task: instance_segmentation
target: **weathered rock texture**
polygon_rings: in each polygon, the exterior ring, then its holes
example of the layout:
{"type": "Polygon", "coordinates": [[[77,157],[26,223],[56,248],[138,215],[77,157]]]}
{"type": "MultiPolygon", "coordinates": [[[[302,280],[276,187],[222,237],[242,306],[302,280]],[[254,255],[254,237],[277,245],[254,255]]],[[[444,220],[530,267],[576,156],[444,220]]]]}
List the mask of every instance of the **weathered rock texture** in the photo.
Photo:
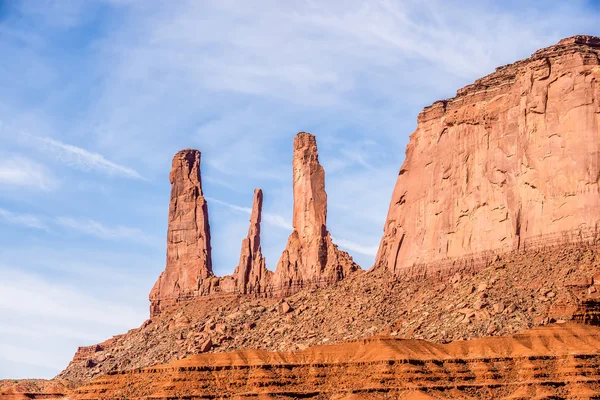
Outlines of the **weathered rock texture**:
{"type": "Polygon", "coordinates": [[[171,193],[167,239],[167,253],[166,268],[160,276],[151,291],[150,295],[151,307],[151,315],[158,313],[166,306],[172,305],[180,299],[188,298],[210,293],[210,282],[209,278],[213,276],[212,267],[210,233],[207,203],[203,194],[200,167],[201,153],[197,150],[187,149],[179,152],[174,156],[170,173],[171,193]]]}
{"type": "Polygon", "coordinates": [[[301,132],[295,137],[294,144],[293,169],[293,191],[294,195],[293,226],[294,230],[288,240],[287,245],[278,263],[274,278],[274,290],[287,294],[293,293],[306,286],[322,286],[338,281],[359,268],[347,253],[338,249],[333,243],[326,226],[327,210],[327,196],[325,190],[325,175],[323,167],[319,164],[317,146],[315,136],[305,132],[301,132]]]}
{"type": "Polygon", "coordinates": [[[73,387],[67,382],[56,380],[30,379],[22,380],[0,380],[0,400],[20,400],[43,399],[66,399],[70,391],[73,387]]]}
{"type": "Polygon", "coordinates": [[[587,399],[600,397],[600,328],[577,324],[563,324],[534,329],[507,337],[486,338],[441,345],[417,340],[405,340],[383,337],[328,346],[319,346],[295,353],[273,353],[251,350],[222,354],[200,355],[171,363],[125,373],[110,374],[99,378],[75,390],[73,397],[77,399],[147,399],[235,398],[388,399],[504,399],[551,398],[587,399]]]}
{"type": "Polygon", "coordinates": [[[358,271],[345,279],[326,287],[303,290],[285,299],[230,295],[203,297],[167,310],[127,333],[78,353],[77,357],[58,378],[80,382],[108,372],[135,369],[177,360],[189,355],[207,352],[228,352],[244,349],[259,349],[273,351],[287,351],[303,349],[312,346],[365,338],[375,334],[425,340],[442,343],[479,337],[508,335],[553,321],[566,321],[572,318],[590,323],[597,320],[600,296],[600,243],[592,245],[573,244],[508,253],[475,274],[457,274],[444,283],[432,275],[422,280],[412,279],[392,280],[386,270],[358,271]],[[585,307],[577,309],[582,299],[585,307]]]}
{"type": "Polygon", "coordinates": [[[261,189],[256,189],[254,193],[254,199],[250,219],[250,225],[247,238],[243,239],[241,249],[240,261],[234,273],[236,280],[236,284],[237,292],[243,294],[259,294],[265,292],[271,277],[271,272],[266,269],[265,260],[262,254],[260,236],[260,228],[262,212],[263,194],[261,189]]]}
{"type": "Polygon", "coordinates": [[[327,205],[324,169],[319,163],[315,136],[301,131],[294,140],[293,173],[294,206],[293,219],[293,230],[275,272],[268,271],[261,250],[260,235],[263,195],[261,188],[255,190],[248,235],[242,242],[239,264],[231,276],[217,277],[212,273],[210,234],[207,204],[203,194],[200,172],[200,151],[188,149],[179,152],[174,156],[170,179],[172,185],[167,238],[167,266],[150,293],[150,313],[152,317],[179,303],[210,295],[244,294],[263,297],[277,297],[290,295],[305,287],[327,285],[340,280],[359,268],[347,253],[338,249],[333,243],[326,227],[327,205]]]}
{"type": "Polygon", "coordinates": [[[411,136],[393,194],[375,266],[399,275],[420,275],[430,273],[450,275],[450,271],[480,264],[494,253],[596,237],[600,214],[600,37],[577,36],[560,41],[557,45],[537,51],[530,58],[499,68],[493,73],[458,91],[456,97],[434,103],[419,115],[417,129],[411,136]]]}

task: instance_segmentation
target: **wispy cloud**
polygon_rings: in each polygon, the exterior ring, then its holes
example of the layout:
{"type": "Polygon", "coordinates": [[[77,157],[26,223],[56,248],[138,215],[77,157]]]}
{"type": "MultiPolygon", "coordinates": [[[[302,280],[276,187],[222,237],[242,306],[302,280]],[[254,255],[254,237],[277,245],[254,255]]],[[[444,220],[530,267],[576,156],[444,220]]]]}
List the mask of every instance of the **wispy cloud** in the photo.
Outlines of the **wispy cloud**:
{"type": "Polygon", "coordinates": [[[70,217],[57,217],[55,222],[59,225],[70,230],[78,232],[87,235],[107,240],[126,240],[143,244],[151,244],[156,243],[154,239],[148,236],[140,229],[120,225],[112,227],[107,226],[100,222],[92,219],[78,219],[70,217]]]}
{"type": "Polygon", "coordinates": [[[58,181],[45,166],[26,157],[20,156],[12,156],[0,160],[0,185],[35,189],[39,190],[48,191],[55,189],[58,185],[58,181]]]}
{"type": "Polygon", "coordinates": [[[43,230],[49,230],[45,223],[38,217],[33,215],[25,214],[17,214],[4,209],[0,208],[0,221],[3,221],[9,224],[25,226],[26,227],[43,230]]]}
{"type": "Polygon", "coordinates": [[[64,143],[54,139],[46,137],[38,137],[27,135],[27,137],[40,144],[44,150],[49,152],[55,156],[59,161],[69,166],[85,171],[96,171],[110,175],[114,175],[126,178],[144,180],[146,179],[133,169],[113,162],[108,160],[102,155],[98,153],[92,152],[76,146],[64,143]]]}
{"type": "Polygon", "coordinates": [[[378,250],[378,246],[367,246],[360,244],[347,240],[336,237],[334,238],[332,237],[333,242],[343,249],[347,250],[361,254],[371,256],[375,256],[378,250]]]}
{"type": "MultiPolygon", "coordinates": [[[[275,227],[287,230],[293,230],[293,225],[282,216],[278,214],[263,212],[262,217],[263,221],[275,227]]],[[[210,201],[227,207],[233,210],[251,215],[252,209],[248,207],[243,207],[239,206],[217,199],[209,197],[205,198],[210,201]]]]}
{"type": "Polygon", "coordinates": [[[26,272],[22,268],[0,264],[0,319],[3,323],[0,329],[0,376],[6,378],[29,378],[34,370],[45,378],[50,378],[66,366],[78,346],[98,342],[142,322],[147,314],[130,306],[92,295],[80,286],[47,281],[46,277],[26,272]]]}

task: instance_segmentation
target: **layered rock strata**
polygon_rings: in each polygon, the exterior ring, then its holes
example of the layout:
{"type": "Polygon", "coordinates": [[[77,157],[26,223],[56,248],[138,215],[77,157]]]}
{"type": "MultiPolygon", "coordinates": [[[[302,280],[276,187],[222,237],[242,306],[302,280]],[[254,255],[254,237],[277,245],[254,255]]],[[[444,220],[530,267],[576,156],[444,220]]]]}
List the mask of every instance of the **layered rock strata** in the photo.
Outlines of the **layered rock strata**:
{"type": "Polygon", "coordinates": [[[424,341],[395,339],[384,337],[327,346],[319,346],[295,353],[273,353],[251,350],[222,354],[200,355],[171,363],[123,373],[111,373],[77,389],[73,395],[75,399],[93,400],[122,398],[137,399],[145,398],[174,399],[207,398],[302,398],[324,399],[393,398],[443,399],[448,398],[488,399],[543,398],[595,398],[600,396],[600,328],[576,324],[546,326],[507,337],[486,338],[440,345],[424,341]]]}
{"type": "Polygon", "coordinates": [[[397,275],[449,274],[448,270],[489,261],[492,254],[544,245],[597,238],[600,215],[600,37],[576,36],[561,41],[556,45],[535,52],[530,58],[499,68],[493,73],[458,91],[456,97],[434,103],[419,115],[417,129],[410,137],[405,160],[398,175],[375,265],[397,275]]]}
{"type": "Polygon", "coordinates": [[[295,137],[294,144],[293,169],[293,191],[294,195],[293,226],[294,230],[288,239],[287,245],[278,263],[273,281],[275,291],[280,291],[284,294],[291,294],[304,287],[325,285],[338,281],[359,268],[347,253],[338,249],[332,241],[331,236],[326,227],[327,209],[327,195],[325,191],[325,175],[323,167],[319,163],[316,139],[311,133],[301,132],[295,137]]]}
{"type": "Polygon", "coordinates": [[[283,304],[280,299],[249,296],[211,296],[167,310],[141,326],[100,345],[78,356],[58,378],[80,382],[107,372],[129,370],[177,360],[189,355],[205,352],[228,352],[250,348],[274,351],[291,351],[326,343],[335,343],[368,337],[374,334],[420,339],[441,343],[487,336],[504,336],[554,321],[578,320],[593,323],[599,313],[596,301],[600,299],[600,244],[592,245],[571,244],[567,246],[536,249],[506,254],[475,274],[457,274],[448,282],[441,282],[434,276],[421,280],[412,279],[392,280],[386,270],[359,271],[334,285],[322,288],[305,290],[286,298],[283,304]],[[212,346],[207,350],[205,345],[208,341],[212,346]]]}
{"type": "Polygon", "coordinates": [[[167,239],[167,247],[166,268],[161,274],[150,293],[151,304],[150,309],[151,315],[158,313],[165,307],[172,305],[180,299],[189,298],[210,293],[210,278],[214,276],[212,270],[210,231],[208,216],[208,206],[203,194],[200,165],[201,154],[198,150],[186,149],[177,153],[173,158],[170,176],[171,190],[167,239]]]}
{"type": "Polygon", "coordinates": [[[248,232],[248,236],[242,241],[240,259],[239,263],[234,272],[236,283],[237,292],[243,294],[259,294],[265,292],[270,281],[271,276],[271,272],[266,269],[265,260],[262,254],[260,236],[260,228],[262,212],[263,197],[263,193],[261,189],[256,189],[254,193],[254,197],[250,220],[250,226],[248,232]]]}

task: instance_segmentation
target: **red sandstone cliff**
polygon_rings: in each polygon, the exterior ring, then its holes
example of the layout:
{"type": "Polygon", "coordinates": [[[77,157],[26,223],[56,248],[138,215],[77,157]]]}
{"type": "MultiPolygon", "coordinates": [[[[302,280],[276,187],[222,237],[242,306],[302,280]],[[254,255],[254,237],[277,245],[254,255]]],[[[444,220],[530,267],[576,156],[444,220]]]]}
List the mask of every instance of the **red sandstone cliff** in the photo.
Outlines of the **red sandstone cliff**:
{"type": "Polygon", "coordinates": [[[426,270],[443,273],[454,263],[459,268],[491,252],[502,252],[544,244],[594,237],[600,216],[600,37],[578,36],[560,41],[557,45],[537,51],[530,58],[499,68],[493,73],[458,91],[456,97],[434,103],[419,115],[417,129],[411,136],[393,194],[375,266],[397,274],[423,274],[426,270]]]}
{"type": "Polygon", "coordinates": [[[294,141],[293,174],[293,191],[294,195],[293,226],[294,230],[290,236],[286,247],[278,263],[274,278],[274,288],[281,289],[284,294],[292,293],[305,286],[317,286],[331,283],[342,279],[349,273],[359,268],[347,253],[338,249],[333,243],[326,227],[327,207],[327,196],[325,190],[325,175],[323,167],[319,164],[316,137],[306,132],[301,132],[296,137],[294,141]]]}
{"type": "Polygon", "coordinates": [[[208,278],[213,277],[211,255],[210,232],[207,203],[203,195],[200,167],[201,153],[197,150],[187,149],[179,152],[174,156],[170,173],[171,193],[167,239],[167,253],[166,268],[160,276],[152,289],[150,294],[151,308],[151,315],[159,312],[164,307],[172,304],[181,298],[191,297],[208,293],[210,288],[208,278]]]}

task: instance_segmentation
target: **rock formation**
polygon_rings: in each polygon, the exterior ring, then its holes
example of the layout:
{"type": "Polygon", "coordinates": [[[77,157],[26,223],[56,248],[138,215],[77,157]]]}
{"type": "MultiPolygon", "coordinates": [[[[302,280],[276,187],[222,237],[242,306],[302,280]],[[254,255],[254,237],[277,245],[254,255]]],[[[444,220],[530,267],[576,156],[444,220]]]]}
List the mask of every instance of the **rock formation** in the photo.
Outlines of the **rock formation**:
{"type": "Polygon", "coordinates": [[[553,321],[565,321],[572,319],[592,324],[599,320],[600,282],[600,243],[584,246],[575,243],[567,246],[543,248],[506,254],[475,274],[453,275],[451,282],[441,282],[433,276],[422,279],[392,280],[386,270],[357,271],[335,285],[315,290],[303,290],[285,300],[248,296],[210,296],[166,310],[137,328],[95,346],[80,349],[71,364],[59,375],[59,379],[80,382],[108,372],[135,369],[173,361],[205,351],[204,344],[209,341],[214,345],[209,352],[228,352],[246,349],[259,349],[271,351],[288,351],[308,348],[312,346],[366,338],[376,334],[419,339],[442,343],[488,336],[505,336],[553,321]]]}
{"type": "Polygon", "coordinates": [[[212,273],[210,232],[207,204],[203,195],[200,171],[200,151],[189,149],[180,151],[174,156],[170,178],[172,184],[167,239],[167,265],[150,293],[150,311],[151,317],[180,302],[215,294],[250,294],[254,296],[268,297],[289,295],[306,286],[322,286],[338,281],[359,268],[347,253],[340,250],[333,244],[326,226],[327,202],[323,167],[319,164],[315,136],[301,131],[296,137],[294,143],[293,173],[294,203],[293,232],[274,273],[267,270],[260,243],[260,226],[262,210],[263,194],[261,189],[255,190],[248,235],[242,242],[240,261],[233,275],[218,278],[212,273]]]}
{"type": "Polygon", "coordinates": [[[569,241],[596,238],[600,212],[600,37],[576,36],[561,41],[556,45],[537,51],[530,58],[499,68],[493,73],[458,91],[456,97],[434,103],[419,115],[417,129],[411,136],[392,197],[375,265],[397,275],[450,274],[451,270],[479,264],[491,254],[569,241]]]}
{"type": "Polygon", "coordinates": [[[31,379],[15,380],[11,378],[6,380],[0,380],[0,400],[20,400],[53,399],[62,400],[66,399],[69,394],[72,387],[68,382],[57,380],[31,379]]]}
{"type": "Polygon", "coordinates": [[[327,196],[325,190],[325,175],[323,167],[319,164],[317,146],[315,136],[305,132],[301,132],[295,137],[294,144],[293,169],[293,191],[294,195],[293,224],[294,230],[288,240],[287,245],[278,263],[274,278],[274,289],[285,294],[293,293],[303,287],[310,286],[322,286],[342,279],[349,273],[359,268],[347,253],[338,249],[333,243],[326,226],[327,208],[327,196]]]}
{"type": "Polygon", "coordinates": [[[210,234],[207,203],[203,194],[200,167],[201,154],[198,150],[186,149],[179,152],[174,156],[170,174],[171,192],[167,238],[167,252],[166,267],[151,290],[150,297],[151,304],[150,308],[151,316],[159,312],[165,307],[171,305],[181,299],[210,293],[210,279],[213,275],[212,268],[210,234]]]}
{"type": "Polygon", "coordinates": [[[168,399],[220,398],[335,399],[551,399],[587,399],[600,397],[600,328],[587,325],[567,323],[528,330],[512,336],[477,339],[446,344],[439,344],[423,341],[379,337],[327,346],[316,346],[300,352],[271,353],[258,350],[247,350],[231,353],[198,355],[167,364],[100,377],[74,391],[71,398],[84,400],[161,398],[168,399]]]}
{"type": "Polygon", "coordinates": [[[260,231],[261,218],[262,214],[263,194],[261,189],[254,190],[254,199],[250,219],[250,225],[247,238],[243,239],[241,249],[240,260],[238,265],[235,270],[234,275],[236,282],[237,292],[243,294],[257,294],[265,292],[271,272],[266,269],[265,260],[261,252],[260,231]]]}

